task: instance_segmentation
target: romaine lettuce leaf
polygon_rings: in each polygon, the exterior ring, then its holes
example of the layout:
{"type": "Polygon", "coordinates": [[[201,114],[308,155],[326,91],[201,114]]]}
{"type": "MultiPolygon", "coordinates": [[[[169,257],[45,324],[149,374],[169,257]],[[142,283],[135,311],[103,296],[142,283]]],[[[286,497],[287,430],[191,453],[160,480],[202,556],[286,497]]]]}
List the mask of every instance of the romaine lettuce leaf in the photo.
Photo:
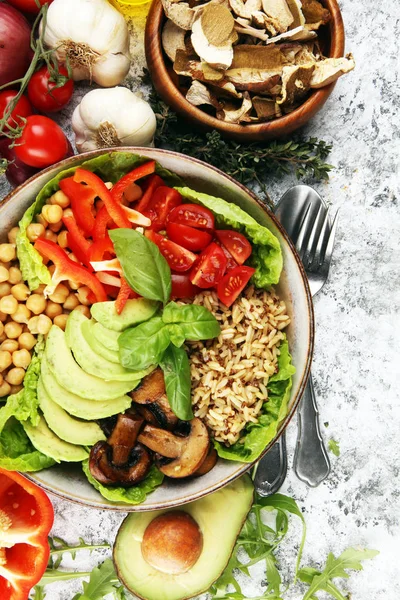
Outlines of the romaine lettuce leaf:
{"type": "Polygon", "coordinates": [[[0,434],[0,467],[12,471],[28,472],[39,471],[43,469],[48,468],[55,464],[55,461],[40,452],[34,448],[24,430],[22,425],[12,416],[4,426],[3,430],[0,434]]]}
{"type": "Polygon", "coordinates": [[[146,478],[138,484],[130,488],[116,487],[112,487],[103,485],[95,479],[92,476],[89,469],[89,460],[82,461],[82,468],[89,482],[95,489],[99,491],[101,495],[109,501],[130,504],[141,504],[146,498],[147,494],[151,493],[163,482],[164,476],[153,464],[146,478]]]}
{"type": "Polygon", "coordinates": [[[234,460],[242,462],[251,462],[257,459],[266,446],[275,436],[280,424],[287,414],[287,407],[290,396],[292,384],[292,376],[295,372],[295,368],[291,362],[291,357],[287,340],[285,339],[279,347],[280,353],[278,360],[279,371],[269,379],[267,388],[269,393],[269,399],[263,406],[261,415],[257,423],[251,423],[246,427],[244,437],[233,445],[228,447],[218,442],[214,442],[215,447],[220,457],[230,460],[234,460]]]}
{"type": "MultiPolygon", "coordinates": [[[[136,167],[148,161],[150,158],[124,152],[110,152],[94,158],[59,173],[45,185],[37,196],[34,202],[25,213],[19,223],[20,231],[16,239],[18,256],[23,277],[28,283],[31,290],[35,289],[41,284],[50,284],[51,278],[48,270],[43,264],[42,259],[29,240],[26,233],[27,228],[36,215],[40,213],[45,203],[59,188],[60,180],[71,176],[75,173],[77,166],[81,167],[96,173],[105,181],[115,183],[123,176],[136,167]]],[[[174,174],[157,163],[155,172],[160,175],[169,186],[179,185],[183,183],[180,177],[174,174]]]]}
{"type": "Polygon", "coordinates": [[[217,227],[222,228],[232,228],[245,234],[253,246],[252,254],[248,262],[251,266],[255,267],[256,271],[252,279],[257,287],[265,288],[278,283],[282,269],[283,263],[281,248],[278,240],[270,230],[260,224],[252,217],[238,206],[220,198],[197,192],[187,187],[179,188],[177,189],[185,199],[191,202],[198,203],[211,210],[214,214],[217,227]]]}

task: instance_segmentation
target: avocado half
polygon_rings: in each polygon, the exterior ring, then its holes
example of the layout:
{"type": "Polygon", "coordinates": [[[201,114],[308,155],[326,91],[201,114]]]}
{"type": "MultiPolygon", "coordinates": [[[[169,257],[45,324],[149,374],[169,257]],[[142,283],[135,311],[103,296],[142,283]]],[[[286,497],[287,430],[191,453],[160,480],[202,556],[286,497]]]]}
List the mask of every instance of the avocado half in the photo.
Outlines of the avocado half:
{"type": "MultiPolygon", "coordinates": [[[[185,600],[206,592],[222,573],[229,561],[239,534],[253,502],[253,485],[249,476],[245,475],[231,484],[216,492],[203,498],[175,509],[130,514],[121,525],[114,545],[113,558],[117,574],[124,586],[134,595],[145,600],[185,600]],[[198,526],[202,534],[203,546],[199,557],[192,567],[184,573],[174,574],[159,570],[150,565],[144,558],[142,541],[150,524],[162,515],[175,513],[187,513],[198,526]]],[[[164,552],[174,552],[173,544],[166,542],[164,552]]],[[[175,538],[172,531],[169,540],[175,538]]],[[[159,555],[162,549],[156,548],[159,555]]],[[[178,555],[180,548],[176,548],[178,555]]]]}

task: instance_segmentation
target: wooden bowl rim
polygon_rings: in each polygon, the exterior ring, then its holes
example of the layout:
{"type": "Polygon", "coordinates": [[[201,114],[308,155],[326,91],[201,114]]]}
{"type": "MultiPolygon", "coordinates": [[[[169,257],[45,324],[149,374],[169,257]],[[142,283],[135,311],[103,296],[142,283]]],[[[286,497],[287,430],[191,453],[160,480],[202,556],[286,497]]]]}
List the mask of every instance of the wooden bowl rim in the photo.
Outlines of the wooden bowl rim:
{"type": "MultiPolygon", "coordinates": [[[[153,81],[159,78],[162,85],[159,93],[172,108],[192,121],[201,124],[211,130],[215,129],[227,133],[251,137],[264,133],[271,137],[277,137],[291,132],[306,123],[324,104],[334,88],[336,82],[315,90],[300,106],[287,115],[263,123],[241,125],[229,123],[220,120],[188,102],[171,78],[167,68],[161,41],[161,31],[164,18],[164,10],[160,0],[153,0],[147,19],[145,34],[145,49],[148,68],[153,81]]],[[[330,45],[329,58],[339,58],[344,55],[345,39],[344,25],[339,5],[337,0],[322,0],[322,2],[330,11],[332,18],[329,24],[331,38],[330,45]]]]}

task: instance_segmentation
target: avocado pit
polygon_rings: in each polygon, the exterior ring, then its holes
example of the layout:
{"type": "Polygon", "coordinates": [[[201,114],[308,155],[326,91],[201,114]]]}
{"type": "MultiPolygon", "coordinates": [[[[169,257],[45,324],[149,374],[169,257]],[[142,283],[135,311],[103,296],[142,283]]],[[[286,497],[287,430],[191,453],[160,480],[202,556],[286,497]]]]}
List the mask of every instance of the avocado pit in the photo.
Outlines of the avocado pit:
{"type": "Polygon", "coordinates": [[[158,516],[152,520],[145,530],[141,546],[142,555],[145,561],[156,570],[171,575],[179,575],[186,572],[194,566],[201,554],[203,546],[203,535],[196,521],[187,513],[183,511],[171,511],[158,516]]]}

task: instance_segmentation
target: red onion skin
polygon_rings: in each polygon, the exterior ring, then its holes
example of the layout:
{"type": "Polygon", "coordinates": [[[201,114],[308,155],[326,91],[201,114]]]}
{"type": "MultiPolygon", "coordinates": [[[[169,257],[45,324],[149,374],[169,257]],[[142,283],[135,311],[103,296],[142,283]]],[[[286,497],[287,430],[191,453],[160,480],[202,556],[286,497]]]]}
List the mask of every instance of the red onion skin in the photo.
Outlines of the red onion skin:
{"type": "Polygon", "coordinates": [[[30,39],[31,29],[28,22],[20,12],[11,6],[1,2],[0,5],[0,86],[23,77],[27,70],[31,61],[32,54],[30,46],[30,39]]]}

